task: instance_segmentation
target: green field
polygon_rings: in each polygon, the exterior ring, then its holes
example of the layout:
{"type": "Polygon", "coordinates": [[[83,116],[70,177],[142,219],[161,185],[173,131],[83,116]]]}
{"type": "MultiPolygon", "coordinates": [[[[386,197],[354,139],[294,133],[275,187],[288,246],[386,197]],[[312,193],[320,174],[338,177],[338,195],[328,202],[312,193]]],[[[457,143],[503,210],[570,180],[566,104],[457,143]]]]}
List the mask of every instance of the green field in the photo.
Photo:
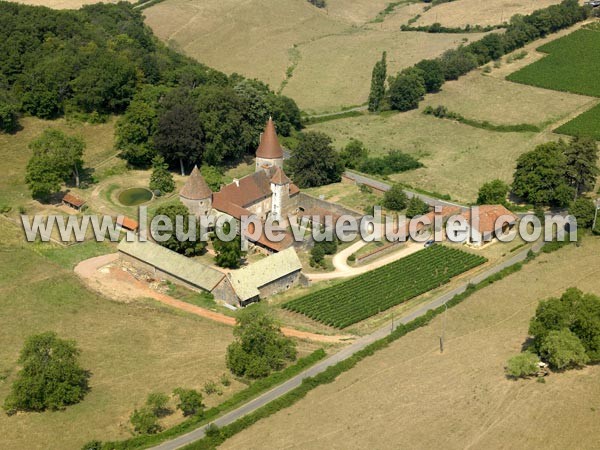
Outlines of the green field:
{"type": "Polygon", "coordinates": [[[435,245],[392,263],[337,285],[304,296],[284,304],[284,308],[303,314],[317,321],[339,328],[344,328],[449,282],[451,278],[456,276],[482,264],[487,260],[483,257],[440,245],[435,245]]]}
{"type": "Polygon", "coordinates": [[[542,59],[506,77],[511,81],[559,91],[563,91],[598,97],[600,97],[600,84],[597,77],[600,72],[600,32],[587,29],[580,29],[566,36],[539,47],[537,51],[550,54],[542,59]]]}
{"type": "Polygon", "coordinates": [[[585,112],[574,119],[554,130],[557,133],[574,136],[590,137],[600,141],[600,104],[585,112]]]}

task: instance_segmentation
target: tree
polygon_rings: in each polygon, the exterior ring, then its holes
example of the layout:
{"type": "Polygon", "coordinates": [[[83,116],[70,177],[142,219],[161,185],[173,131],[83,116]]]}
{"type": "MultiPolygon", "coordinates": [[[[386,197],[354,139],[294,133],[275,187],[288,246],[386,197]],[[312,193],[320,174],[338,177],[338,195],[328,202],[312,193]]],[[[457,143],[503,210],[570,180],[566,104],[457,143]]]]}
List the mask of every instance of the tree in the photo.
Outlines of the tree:
{"type": "Polygon", "coordinates": [[[540,302],[535,315],[530,322],[529,333],[534,337],[533,344],[535,349],[541,354],[541,349],[546,338],[552,331],[569,330],[577,336],[583,345],[587,355],[592,362],[600,361],[600,297],[590,294],[585,294],[576,288],[570,288],[559,298],[552,298],[540,302]]]}
{"type": "Polygon", "coordinates": [[[201,169],[201,173],[205,180],[208,185],[213,192],[217,192],[220,190],[221,186],[224,182],[223,179],[223,175],[220,169],[214,166],[203,165],[201,169]]]}
{"type": "Polygon", "coordinates": [[[11,99],[9,99],[8,95],[0,91],[0,132],[12,133],[16,131],[19,127],[18,119],[19,117],[19,109],[15,101],[11,99]]]}
{"type": "Polygon", "coordinates": [[[167,106],[159,115],[158,120],[157,132],[154,137],[154,145],[167,161],[178,161],[180,165],[181,175],[185,175],[184,170],[184,161],[189,164],[201,162],[203,149],[203,135],[202,124],[200,120],[198,111],[191,101],[185,100],[182,102],[171,100],[175,103],[167,106]]]}
{"type": "MultiPolygon", "coordinates": [[[[241,244],[241,239],[238,234],[232,241],[221,241],[216,234],[213,238],[213,246],[216,253],[215,262],[219,267],[234,269],[241,267],[241,259],[246,253],[242,251],[241,244]]],[[[230,224],[226,223],[223,228],[225,234],[229,233],[230,224]]]]}
{"type": "Polygon", "coordinates": [[[166,394],[159,392],[155,392],[148,395],[145,406],[157,417],[171,413],[167,406],[169,398],[166,394]]]}
{"type": "Polygon", "coordinates": [[[537,146],[534,150],[523,154],[517,159],[517,167],[514,175],[513,192],[518,196],[535,205],[567,206],[573,198],[574,190],[568,183],[566,177],[567,160],[564,154],[565,146],[564,142],[551,142],[537,146]]]}
{"type": "Polygon", "coordinates": [[[506,204],[506,198],[510,189],[510,187],[505,183],[501,180],[497,179],[483,184],[479,191],[477,201],[477,205],[492,204],[506,204]]]}
{"type": "Polygon", "coordinates": [[[343,164],[345,168],[354,169],[358,168],[362,161],[368,158],[368,150],[361,141],[355,139],[351,139],[340,153],[340,157],[343,164]]]}
{"type": "Polygon", "coordinates": [[[426,93],[424,79],[422,70],[413,68],[403,70],[391,83],[389,89],[390,105],[392,109],[400,111],[407,111],[412,109],[416,109],[426,93]]]}
{"type": "Polygon", "coordinates": [[[571,368],[580,367],[590,361],[580,340],[574,333],[567,329],[563,329],[558,331],[554,330],[547,335],[541,345],[540,353],[545,360],[554,368],[560,370],[571,368]]]}
{"type": "Polygon", "coordinates": [[[506,374],[511,377],[516,378],[526,378],[535,375],[539,369],[539,358],[536,354],[529,352],[525,352],[509,358],[506,369],[506,374]]]}
{"type": "MultiPolygon", "coordinates": [[[[190,213],[187,207],[177,200],[176,202],[168,203],[159,206],[156,211],[154,217],[160,216],[164,216],[170,220],[173,230],[170,237],[165,241],[157,241],[160,245],[176,252],[187,256],[191,256],[201,254],[204,250],[206,246],[206,242],[201,240],[200,231],[200,225],[195,219],[190,220],[190,213]],[[177,238],[176,231],[177,217],[179,217],[182,225],[182,232],[187,234],[191,226],[195,225],[196,229],[196,236],[187,240],[181,240],[177,238]]],[[[152,230],[155,236],[157,230],[152,230]]]]}
{"type": "Polygon", "coordinates": [[[202,402],[203,398],[201,393],[193,389],[188,389],[178,388],[174,390],[173,394],[179,396],[179,403],[176,405],[177,409],[181,410],[184,416],[196,415],[201,412],[204,407],[202,402]]]}
{"type": "Polygon", "coordinates": [[[441,55],[440,60],[445,80],[455,80],[478,66],[477,58],[474,55],[462,49],[454,49],[448,50],[441,55]]]}
{"type": "Polygon", "coordinates": [[[444,82],[444,74],[442,64],[437,60],[422,60],[414,66],[422,70],[423,74],[423,78],[426,92],[430,93],[434,93],[439,91],[444,82]]]}
{"type": "Polygon", "coordinates": [[[18,361],[22,368],[19,372],[10,392],[4,403],[4,408],[9,415],[20,411],[43,411],[47,409],[58,410],[81,401],[89,390],[88,385],[89,373],[80,366],[78,360],[80,353],[74,341],[59,339],[56,333],[49,332],[31,336],[26,340],[18,361]]]}
{"type": "Polygon", "coordinates": [[[571,186],[575,189],[575,198],[582,193],[587,192],[593,189],[596,183],[596,178],[600,172],[598,165],[598,147],[595,141],[590,138],[580,138],[576,137],[565,149],[566,163],[567,167],[566,174],[571,186]]]}
{"type": "Polygon", "coordinates": [[[252,378],[260,378],[268,375],[274,370],[280,370],[285,366],[286,362],[295,360],[297,353],[294,342],[284,336],[273,318],[256,308],[252,308],[240,312],[236,320],[237,324],[234,330],[235,341],[227,347],[227,365],[234,375],[252,378]]]}
{"type": "Polygon", "coordinates": [[[322,267],[324,264],[325,250],[322,246],[315,242],[315,243],[310,253],[310,263],[311,267],[322,267]]]}
{"type": "Polygon", "coordinates": [[[140,409],[135,409],[130,417],[130,421],[134,428],[134,432],[138,434],[155,434],[159,432],[162,428],[158,422],[158,418],[152,411],[149,407],[143,407],[140,409]]]}
{"type": "Polygon", "coordinates": [[[408,202],[408,198],[401,185],[395,183],[389,190],[385,192],[382,203],[385,208],[392,210],[399,211],[406,208],[408,202]]]}
{"type": "Polygon", "coordinates": [[[149,186],[152,191],[158,190],[162,193],[167,193],[172,192],[175,188],[175,183],[172,175],[168,169],[168,164],[164,163],[164,158],[160,155],[158,155],[153,158],[152,162],[153,170],[151,176],[149,186]]]}
{"type": "Polygon", "coordinates": [[[428,204],[415,195],[409,200],[406,212],[406,217],[411,218],[428,213],[430,208],[428,204]]]}
{"type": "Polygon", "coordinates": [[[580,197],[572,203],[569,209],[569,213],[574,216],[577,220],[578,228],[591,228],[593,223],[596,212],[596,206],[592,200],[584,197],[580,197]]]}
{"type": "Polygon", "coordinates": [[[385,94],[385,83],[387,76],[387,64],[386,59],[387,55],[384,50],[381,60],[376,63],[373,69],[370,92],[368,102],[368,110],[372,112],[376,112],[380,110],[385,94]]]}
{"type": "Polygon", "coordinates": [[[79,186],[79,174],[83,164],[82,160],[85,144],[81,138],[65,135],[62,131],[55,129],[46,129],[40,137],[32,141],[29,146],[33,153],[28,163],[26,171],[26,181],[30,188],[34,197],[45,197],[60,190],[61,184],[73,177],[76,185],[79,186]]]}
{"type": "Polygon", "coordinates": [[[299,142],[291,157],[288,161],[288,169],[295,183],[302,188],[316,187],[340,181],[343,170],[343,165],[339,155],[332,146],[332,141],[330,137],[323,133],[319,132],[308,132],[301,133],[299,142]]]}

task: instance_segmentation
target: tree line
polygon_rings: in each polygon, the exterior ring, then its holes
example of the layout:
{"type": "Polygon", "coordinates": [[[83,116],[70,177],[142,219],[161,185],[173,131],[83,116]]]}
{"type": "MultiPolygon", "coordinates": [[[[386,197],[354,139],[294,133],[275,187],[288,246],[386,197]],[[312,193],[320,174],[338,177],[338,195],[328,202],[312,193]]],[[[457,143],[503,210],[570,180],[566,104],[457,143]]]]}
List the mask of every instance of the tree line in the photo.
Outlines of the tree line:
{"type": "Polygon", "coordinates": [[[371,90],[369,98],[369,111],[377,111],[389,109],[403,111],[417,108],[426,93],[438,92],[445,81],[457,79],[477,67],[485,64],[517,49],[539,38],[568,27],[589,17],[590,7],[580,6],[576,0],[564,0],[562,3],[538,10],[528,15],[516,15],[511,18],[504,33],[491,33],[476,41],[445,52],[438,58],[423,60],[411,67],[405,69],[394,76],[387,77],[384,54],[381,61],[377,62],[373,70],[371,90]]]}
{"type": "Polygon", "coordinates": [[[124,114],[117,127],[117,148],[132,166],[147,167],[159,153],[169,164],[186,165],[208,163],[214,165],[255,150],[260,132],[270,114],[276,122],[279,134],[286,135],[301,126],[300,111],[292,99],[273,93],[265,84],[234,74],[228,76],[171,50],[158,41],[143,21],[143,16],[128,3],[88,5],[76,11],[59,10],[2,2],[0,6],[0,80],[0,131],[17,132],[19,115],[26,114],[46,119],[67,115],[83,118],[91,122],[103,120],[108,114],[124,114]]]}

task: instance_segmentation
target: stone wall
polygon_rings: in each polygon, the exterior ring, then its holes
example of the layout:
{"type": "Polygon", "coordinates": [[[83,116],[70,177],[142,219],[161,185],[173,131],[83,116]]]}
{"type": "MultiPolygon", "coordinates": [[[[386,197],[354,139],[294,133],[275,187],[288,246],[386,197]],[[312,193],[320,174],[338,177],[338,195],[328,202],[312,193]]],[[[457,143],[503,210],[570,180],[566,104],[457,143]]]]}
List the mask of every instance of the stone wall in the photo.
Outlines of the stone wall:
{"type": "Polygon", "coordinates": [[[298,270],[271,282],[266,285],[259,287],[260,297],[262,299],[271,296],[289,289],[299,282],[300,274],[300,270],[298,270]]]}

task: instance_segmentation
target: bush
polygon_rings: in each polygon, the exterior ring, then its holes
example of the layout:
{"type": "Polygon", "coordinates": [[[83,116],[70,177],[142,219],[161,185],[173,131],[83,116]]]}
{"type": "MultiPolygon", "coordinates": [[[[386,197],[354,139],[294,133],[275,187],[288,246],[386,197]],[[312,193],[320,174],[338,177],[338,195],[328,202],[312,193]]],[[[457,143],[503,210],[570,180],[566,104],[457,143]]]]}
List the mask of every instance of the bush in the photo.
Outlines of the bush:
{"type": "Polygon", "coordinates": [[[524,378],[535,375],[539,369],[539,357],[533,353],[528,352],[524,352],[509,359],[506,369],[507,375],[514,378],[524,378]]]}
{"type": "Polygon", "coordinates": [[[193,389],[188,389],[178,388],[173,391],[173,394],[179,396],[179,402],[176,407],[177,409],[181,410],[184,416],[189,416],[197,414],[202,411],[202,409],[204,406],[202,402],[203,399],[201,394],[197,391],[193,389]]]}
{"type": "Polygon", "coordinates": [[[578,337],[574,333],[567,329],[563,329],[559,331],[551,331],[546,337],[542,343],[540,350],[542,357],[554,368],[559,370],[583,366],[590,360],[586,353],[583,345],[578,337]]]}
{"type": "Polygon", "coordinates": [[[209,381],[204,384],[204,391],[208,396],[217,392],[217,386],[215,382],[213,381],[209,381]]]}
{"type": "Polygon", "coordinates": [[[569,209],[569,213],[574,216],[577,220],[577,224],[578,228],[582,229],[587,228],[591,228],[596,214],[596,206],[592,200],[584,197],[580,197],[572,203],[569,209]]]}
{"type": "Polygon", "coordinates": [[[153,434],[158,433],[162,429],[158,421],[157,417],[149,407],[144,407],[139,410],[135,409],[130,417],[130,421],[134,428],[134,432],[138,434],[153,434]]]}
{"type": "Polygon", "coordinates": [[[323,247],[315,243],[315,244],[311,250],[310,257],[310,263],[311,267],[316,267],[323,266],[324,262],[325,252],[323,247]]]}
{"type": "Polygon", "coordinates": [[[220,378],[220,381],[222,385],[226,387],[231,385],[231,381],[228,375],[226,374],[222,374],[220,378]]]}
{"type": "Polygon", "coordinates": [[[155,416],[159,417],[163,415],[167,414],[171,411],[167,407],[167,405],[169,398],[166,394],[158,392],[149,394],[146,401],[146,405],[155,416]]]}
{"type": "Polygon", "coordinates": [[[415,195],[409,200],[406,212],[406,217],[411,218],[428,213],[430,208],[428,204],[415,195]]]}
{"type": "Polygon", "coordinates": [[[236,340],[227,347],[227,366],[235,375],[253,378],[261,378],[269,375],[272,371],[283,369],[287,361],[292,361],[296,359],[297,352],[293,341],[283,335],[273,319],[258,309],[241,311],[237,318],[237,323],[234,333],[236,340]]]}
{"type": "Polygon", "coordinates": [[[74,341],[62,340],[53,332],[47,332],[37,335],[30,336],[26,341],[18,361],[22,368],[19,372],[10,393],[5,400],[4,407],[8,414],[12,414],[18,411],[43,411],[47,409],[56,410],[63,409],[67,406],[80,402],[88,391],[88,385],[89,373],[79,366],[78,359],[80,353],[74,341]]]}
{"type": "Polygon", "coordinates": [[[492,181],[485,183],[479,190],[477,202],[478,205],[491,204],[506,204],[506,198],[510,189],[508,185],[501,180],[496,179],[492,181]]]}

